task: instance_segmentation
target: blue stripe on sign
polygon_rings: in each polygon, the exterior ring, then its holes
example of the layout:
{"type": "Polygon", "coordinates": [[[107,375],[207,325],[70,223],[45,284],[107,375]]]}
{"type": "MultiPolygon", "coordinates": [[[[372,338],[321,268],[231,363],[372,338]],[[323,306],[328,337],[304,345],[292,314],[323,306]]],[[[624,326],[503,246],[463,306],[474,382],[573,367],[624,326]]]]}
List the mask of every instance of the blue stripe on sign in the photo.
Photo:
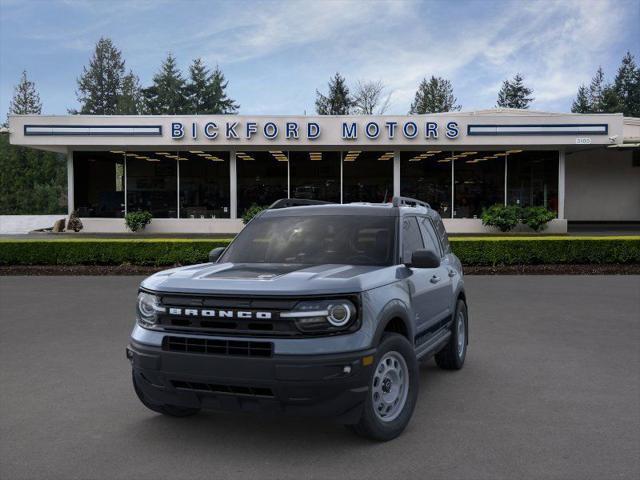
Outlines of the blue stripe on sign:
{"type": "Polygon", "coordinates": [[[608,134],[608,124],[523,124],[515,125],[477,124],[471,124],[467,126],[467,135],[472,136],[531,135],[604,135],[608,134]]]}
{"type": "Polygon", "coordinates": [[[162,136],[162,125],[24,125],[24,136],[162,136]]]}

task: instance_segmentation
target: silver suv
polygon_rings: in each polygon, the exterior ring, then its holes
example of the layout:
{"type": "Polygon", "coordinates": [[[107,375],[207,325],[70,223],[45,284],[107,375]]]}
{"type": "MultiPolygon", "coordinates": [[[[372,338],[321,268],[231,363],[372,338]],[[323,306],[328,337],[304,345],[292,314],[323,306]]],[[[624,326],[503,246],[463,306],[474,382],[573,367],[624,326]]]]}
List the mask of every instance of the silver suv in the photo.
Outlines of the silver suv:
{"type": "Polygon", "coordinates": [[[391,203],[338,205],[309,200],[286,199],[279,201],[253,219],[227,248],[213,249],[208,263],[162,271],[141,282],[137,305],[137,319],[126,354],[132,364],[134,389],[143,404],[154,411],[173,416],[190,416],[204,408],[333,417],[357,433],[378,440],[388,440],[400,435],[412,416],[419,390],[419,361],[435,355],[435,361],[442,369],[457,370],[464,365],[468,338],[468,316],[461,264],[451,250],[440,215],[423,202],[396,196],[391,203]]]}

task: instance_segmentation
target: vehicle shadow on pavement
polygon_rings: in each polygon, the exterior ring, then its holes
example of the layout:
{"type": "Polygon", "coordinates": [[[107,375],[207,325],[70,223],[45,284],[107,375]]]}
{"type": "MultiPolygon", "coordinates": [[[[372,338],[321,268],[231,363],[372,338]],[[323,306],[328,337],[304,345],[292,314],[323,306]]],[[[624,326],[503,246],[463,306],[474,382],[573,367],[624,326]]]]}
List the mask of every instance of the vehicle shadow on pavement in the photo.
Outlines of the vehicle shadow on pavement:
{"type": "MultiPolygon", "coordinates": [[[[129,424],[127,435],[136,437],[148,446],[196,449],[201,449],[208,452],[213,444],[219,446],[222,438],[226,444],[240,443],[246,448],[259,447],[265,449],[300,448],[304,449],[313,448],[334,450],[336,446],[371,446],[380,444],[358,437],[340,424],[330,419],[307,417],[295,417],[246,413],[235,413],[211,411],[204,410],[195,416],[186,418],[173,418],[151,413],[140,407],[139,420],[129,424]]],[[[428,405],[429,390],[436,387],[449,372],[442,372],[431,360],[420,364],[420,393],[416,410],[428,405]]],[[[406,431],[414,429],[410,423],[406,431]]]]}

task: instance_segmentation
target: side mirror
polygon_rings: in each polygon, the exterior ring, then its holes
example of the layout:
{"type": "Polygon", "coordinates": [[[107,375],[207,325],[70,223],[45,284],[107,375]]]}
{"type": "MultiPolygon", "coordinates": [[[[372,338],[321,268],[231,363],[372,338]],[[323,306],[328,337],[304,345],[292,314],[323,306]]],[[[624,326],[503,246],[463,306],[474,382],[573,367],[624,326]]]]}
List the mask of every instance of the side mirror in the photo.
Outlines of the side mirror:
{"type": "Polygon", "coordinates": [[[423,268],[435,268],[439,267],[441,263],[441,259],[436,253],[431,250],[423,249],[415,250],[412,255],[411,264],[407,265],[408,267],[423,268]]]}
{"type": "Polygon", "coordinates": [[[224,251],[226,247],[218,247],[213,249],[209,252],[209,261],[212,263],[218,262],[217,261],[224,251]]]}

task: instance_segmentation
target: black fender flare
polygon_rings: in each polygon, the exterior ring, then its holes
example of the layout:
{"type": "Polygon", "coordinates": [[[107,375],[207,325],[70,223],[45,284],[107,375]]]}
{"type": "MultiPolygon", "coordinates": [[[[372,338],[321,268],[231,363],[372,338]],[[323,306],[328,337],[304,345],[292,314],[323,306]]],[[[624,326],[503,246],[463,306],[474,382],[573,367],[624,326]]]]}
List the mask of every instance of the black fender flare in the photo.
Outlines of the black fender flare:
{"type": "Polygon", "coordinates": [[[386,328],[391,321],[396,318],[400,319],[403,323],[407,334],[407,338],[412,345],[414,345],[415,333],[415,329],[413,324],[410,320],[409,310],[406,304],[400,300],[391,300],[391,301],[385,305],[380,314],[378,323],[373,338],[373,346],[379,345],[386,328]]]}

